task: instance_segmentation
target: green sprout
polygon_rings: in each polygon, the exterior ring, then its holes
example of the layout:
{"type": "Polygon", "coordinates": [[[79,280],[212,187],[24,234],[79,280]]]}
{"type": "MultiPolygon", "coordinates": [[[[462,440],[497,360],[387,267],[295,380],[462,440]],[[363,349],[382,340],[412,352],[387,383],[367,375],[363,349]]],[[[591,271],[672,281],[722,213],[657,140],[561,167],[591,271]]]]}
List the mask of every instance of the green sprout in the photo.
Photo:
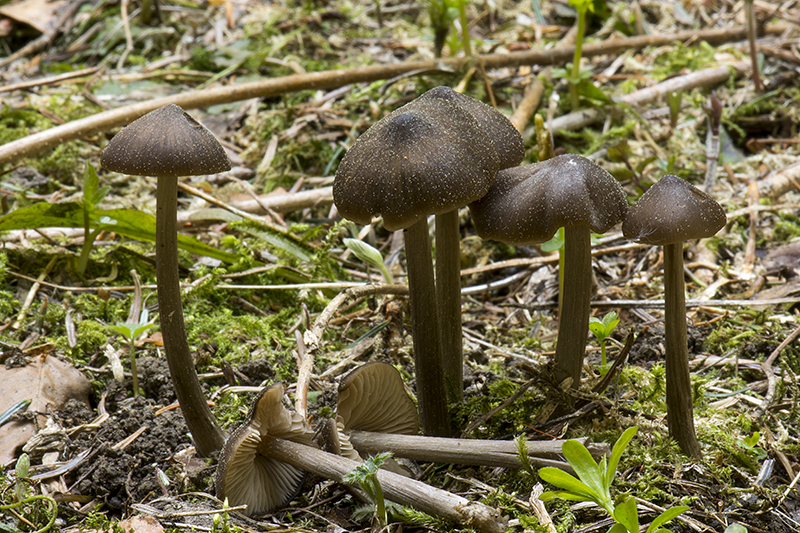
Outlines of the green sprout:
{"type": "Polygon", "coordinates": [[[38,525],[39,510],[31,505],[35,502],[42,501],[48,504],[49,511],[46,515],[48,518],[44,526],[35,530],[34,533],[43,533],[51,529],[55,523],[57,515],[57,504],[53,497],[46,495],[37,495],[27,496],[30,481],[28,478],[30,466],[30,460],[28,454],[22,454],[15,464],[15,475],[16,479],[15,483],[14,494],[15,502],[8,504],[0,504],[0,511],[6,511],[19,508],[22,513],[26,516],[26,523],[38,525]]]}
{"type": "Polygon", "coordinates": [[[369,244],[357,239],[349,238],[343,239],[344,245],[357,257],[369,265],[377,269],[381,272],[384,279],[387,284],[392,284],[393,280],[392,276],[383,262],[383,258],[380,252],[369,244]]]}
{"type": "Polygon", "coordinates": [[[154,324],[148,322],[148,314],[147,310],[142,310],[139,323],[125,323],[109,326],[113,331],[125,337],[129,343],[129,350],[131,362],[131,371],[133,379],[133,394],[135,398],[139,393],[137,368],[136,365],[135,340],[146,331],[154,327],[154,324]]]}
{"type": "MultiPolygon", "coordinates": [[[[369,511],[377,521],[380,529],[385,527],[388,522],[387,506],[383,494],[382,488],[377,476],[378,471],[385,461],[391,457],[391,453],[385,452],[369,458],[355,468],[344,477],[343,481],[348,484],[358,484],[372,502],[373,504],[364,508],[369,511]]],[[[364,509],[360,510],[361,515],[364,509]]]]}
{"type": "Polygon", "coordinates": [[[767,453],[762,447],[757,446],[761,436],[759,432],[754,432],[752,435],[736,440],[736,444],[741,448],[750,453],[753,457],[759,461],[763,460],[766,457],[767,453]]]}
{"type": "Polygon", "coordinates": [[[99,227],[93,229],[92,218],[96,211],[98,206],[110,191],[112,187],[108,186],[100,188],[98,176],[93,165],[87,162],[84,174],[83,193],[83,197],[81,202],[83,214],[84,242],[79,256],[77,261],[76,270],[79,276],[82,276],[85,272],[94,241],[103,228],[99,227]]]}
{"type": "Polygon", "coordinates": [[[602,320],[595,317],[590,317],[589,322],[589,329],[595,336],[600,344],[601,352],[601,365],[603,366],[607,365],[606,339],[611,335],[620,321],[617,312],[611,311],[604,316],[602,320]]]}
{"type": "Polygon", "coordinates": [[[567,69],[553,69],[553,76],[565,78],[569,83],[569,87],[571,107],[573,111],[577,110],[580,104],[579,91],[579,87],[583,82],[587,82],[591,75],[591,69],[580,69],[580,62],[585,31],[586,12],[594,12],[594,5],[593,0],[569,0],[569,4],[575,8],[577,12],[577,32],[575,44],[575,50],[572,64],[566,64],[567,69]]]}
{"type": "MultiPolygon", "coordinates": [[[[562,445],[562,453],[577,474],[577,478],[557,468],[545,467],[538,470],[541,479],[561,489],[560,491],[543,493],[540,498],[543,502],[558,498],[574,501],[594,502],[608,513],[616,522],[607,533],[639,533],[639,519],[636,501],[631,497],[615,506],[610,490],[621,457],[626,447],[639,428],[634,426],[626,430],[615,443],[609,458],[603,457],[598,465],[586,447],[577,440],[569,440],[562,445]]],[[[662,525],[687,510],[689,506],[675,506],[666,510],[653,520],[645,533],[670,533],[662,525]]]]}

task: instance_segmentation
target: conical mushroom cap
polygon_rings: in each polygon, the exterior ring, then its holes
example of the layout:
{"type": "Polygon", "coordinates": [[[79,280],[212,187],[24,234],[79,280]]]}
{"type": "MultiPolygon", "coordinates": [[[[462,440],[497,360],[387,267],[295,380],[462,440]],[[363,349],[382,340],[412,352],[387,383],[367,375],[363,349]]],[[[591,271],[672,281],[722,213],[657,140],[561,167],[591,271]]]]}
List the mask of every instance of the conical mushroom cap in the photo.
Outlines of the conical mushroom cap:
{"type": "Polygon", "coordinates": [[[470,205],[470,210],[477,234],[483,238],[518,245],[537,243],[549,240],[560,227],[586,225],[594,232],[602,233],[614,226],[624,215],[628,207],[625,193],[615,178],[596,164],[581,156],[569,154],[555,157],[541,162],[502,170],[497,174],[497,179],[486,195],[470,205]]]}
{"type": "Polygon", "coordinates": [[[303,471],[269,456],[263,443],[264,436],[276,437],[311,445],[311,434],[300,416],[287,410],[281,403],[284,389],[282,385],[276,384],[262,392],[255,402],[245,422],[231,433],[222,450],[215,477],[216,493],[220,499],[227,498],[231,506],[247,504],[246,515],[268,513],[288,503],[299,491],[305,475],[303,471]]]}
{"type": "Polygon", "coordinates": [[[490,138],[496,149],[501,169],[507,168],[518,165],[524,159],[524,144],[521,134],[505,116],[494,108],[476,99],[457,92],[446,86],[438,86],[421,95],[419,99],[437,98],[449,101],[460,106],[473,115],[490,138]]]}
{"type": "Polygon", "coordinates": [[[381,119],[360,136],[345,155],[337,170],[333,188],[334,202],[341,216],[361,224],[369,224],[373,218],[382,217],[385,229],[392,231],[409,227],[431,214],[442,214],[465,205],[484,195],[494,181],[500,166],[495,146],[475,117],[459,105],[439,98],[418,98],[381,119]]]}
{"type": "Polygon", "coordinates": [[[677,176],[665,175],[645,192],[630,209],[626,216],[622,226],[623,233],[626,238],[648,244],[662,245],[678,243],[686,240],[704,238],[712,236],[725,226],[727,219],[724,209],[708,195],[677,176]]]}
{"type": "Polygon", "coordinates": [[[406,392],[402,378],[397,370],[387,363],[373,362],[361,366],[349,373],[340,383],[337,408],[337,413],[346,431],[354,430],[401,434],[417,434],[419,430],[418,416],[415,405],[406,392]]]}
{"type": "Polygon", "coordinates": [[[130,124],[113,137],[102,153],[100,163],[105,169],[126,174],[166,178],[195,175],[211,174],[230,170],[231,163],[226,153],[213,134],[177,105],[168,104],[141,117],[130,124]]]}

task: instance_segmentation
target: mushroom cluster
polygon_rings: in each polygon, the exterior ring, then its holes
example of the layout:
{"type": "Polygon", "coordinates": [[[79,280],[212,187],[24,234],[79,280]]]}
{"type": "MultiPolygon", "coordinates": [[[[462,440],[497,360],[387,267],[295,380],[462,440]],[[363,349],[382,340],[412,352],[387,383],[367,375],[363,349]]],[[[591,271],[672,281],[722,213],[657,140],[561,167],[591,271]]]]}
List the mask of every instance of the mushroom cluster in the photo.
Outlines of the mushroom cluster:
{"type": "Polygon", "coordinates": [[[334,204],[343,217],[365,225],[380,216],[387,231],[404,230],[412,322],[417,388],[422,426],[426,434],[449,435],[446,386],[452,391],[451,398],[460,399],[463,390],[460,303],[460,260],[457,210],[483,196],[493,183],[499,170],[519,163],[525,154],[521,136],[504,116],[488,106],[445,87],[437,87],[381,119],[357,139],[338,167],[333,187],[334,204]],[[427,221],[428,215],[436,215],[437,271],[434,275],[427,221]]]}

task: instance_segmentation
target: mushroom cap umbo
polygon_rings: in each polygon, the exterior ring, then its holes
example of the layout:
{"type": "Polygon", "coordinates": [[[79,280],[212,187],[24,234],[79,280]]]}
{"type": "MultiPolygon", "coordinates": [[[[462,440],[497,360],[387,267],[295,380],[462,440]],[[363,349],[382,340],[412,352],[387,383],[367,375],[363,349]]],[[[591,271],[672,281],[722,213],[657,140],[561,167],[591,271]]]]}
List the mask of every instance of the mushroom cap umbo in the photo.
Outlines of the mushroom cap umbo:
{"type": "Polygon", "coordinates": [[[539,243],[549,240],[560,227],[587,225],[592,232],[603,233],[620,221],[628,208],[625,192],[614,177],[587,158],[569,153],[536,163],[502,170],[497,174],[497,179],[485,196],[470,204],[470,212],[478,235],[484,238],[516,245],[539,243]]]}
{"type": "Polygon", "coordinates": [[[227,498],[230,505],[235,506],[247,504],[246,515],[268,513],[288,503],[299,491],[305,475],[302,470],[267,456],[264,437],[268,436],[282,438],[312,446],[312,435],[301,416],[286,409],[281,402],[284,392],[283,385],[277,384],[264,390],[255,401],[244,423],[231,433],[222,450],[215,477],[216,493],[221,500],[227,498]]]}
{"type": "Polygon", "coordinates": [[[524,143],[521,135],[508,118],[496,109],[476,99],[457,92],[446,86],[441,86],[431,89],[419,97],[420,99],[437,98],[449,101],[462,107],[474,116],[489,136],[493,143],[497,152],[501,169],[518,165],[524,159],[524,143]]]}
{"type": "Polygon", "coordinates": [[[389,231],[408,228],[429,215],[445,213],[466,205],[484,195],[494,181],[500,166],[494,143],[476,118],[461,106],[442,98],[418,98],[379,120],[359,137],[343,158],[337,170],[333,187],[334,202],[341,216],[360,224],[369,224],[373,218],[382,217],[384,226],[389,231]]]}
{"type": "Polygon", "coordinates": [[[706,238],[714,235],[725,225],[727,220],[725,211],[717,202],[708,195],[679,177],[672,175],[666,175],[647,190],[642,195],[630,209],[624,219],[622,228],[625,238],[647,244],[662,245],[672,244],[692,239],[706,238]]]}
{"type": "Polygon", "coordinates": [[[418,414],[415,405],[407,393],[400,373],[391,365],[381,362],[372,362],[361,366],[352,371],[341,380],[338,393],[337,413],[345,430],[353,430],[400,434],[417,434],[419,430],[418,414]]]}
{"type": "Polygon", "coordinates": [[[99,162],[104,169],[131,175],[140,175],[161,178],[173,178],[183,176],[213,174],[231,169],[231,161],[214,135],[176,104],[169,104],[148,113],[131,123],[114,136],[104,149],[99,162]]]}

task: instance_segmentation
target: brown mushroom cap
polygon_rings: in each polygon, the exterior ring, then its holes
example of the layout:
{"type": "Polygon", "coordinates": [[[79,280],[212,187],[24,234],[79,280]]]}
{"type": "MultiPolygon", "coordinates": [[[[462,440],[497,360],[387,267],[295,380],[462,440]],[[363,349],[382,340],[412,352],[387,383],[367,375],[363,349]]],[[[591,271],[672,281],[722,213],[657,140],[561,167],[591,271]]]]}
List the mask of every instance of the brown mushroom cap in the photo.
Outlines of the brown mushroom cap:
{"type": "Polygon", "coordinates": [[[663,245],[713,236],[726,224],[727,219],[724,209],[708,195],[677,176],[667,174],[647,190],[630,209],[626,216],[622,226],[623,233],[626,238],[648,244],[663,245]]]}
{"type": "Polygon", "coordinates": [[[383,217],[384,227],[391,231],[407,228],[431,214],[442,214],[467,204],[484,195],[494,181],[500,166],[495,146],[476,118],[462,107],[442,98],[418,98],[381,119],[361,135],[345,155],[337,170],[333,188],[334,201],[341,215],[360,224],[369,224],[375,217],[383,217]]]}
{"type": "Polygon", "coordinates": [[[226,153],[213,134],[176,104],[168,104],[141,117],[130,124],[114,136],[103,151],[100,162],[102,167],[109,170],[131,175],[140,175],[160,178],[210,174],[231,170],[231,163],[226,153]]]}
{"type": "Polygon", "coordinates": [[[497,179],[486,195],[470,205],[470,211],[478,234],[483,238],[518,245],[537,243],[549,240],[560,227],[586,225],[594,232],[605,232],[620,220],[628,209],[625,192],[615,178],[593,162],[579,155],[567,154],[536,163],[502,170],[497,174],[497,179]]]}
{"type": "Polygon", "coordinates": [[[342,379],[339,388],[337,412],[345,429],[400,434],[417,434],[419,430],[418,416],[415,405],[407,393],[400,373],[390,364],[379,362],[373,362],[358,367],[342,379]]]}
{"type": "Polygon", "coordinates": [[[312,435],[299,415],[286,409],[281,402],[284,392],[283,385],[277,384],[264,390],[256,400],[244,423],[231,433],[222,450],[215,477],[216,493],[220,499],[227,498],[231,506],[247,504],[246,515],[267,513],[288,503],[299,491],[305,475],[303,471],[266,455],[262,446],[263,437],[271,436],[311,445],[312,435]]]}
{"type": "Polygon", "coordinates": [[[432,89],[423,94],[419,99],[432,98],[437,98],[449,101],[462,107],[474,116],[489,136],[496,148],[501,169],[517,165],[524,159],[524,144],[521,134],[505,116],[494,108],[476,99],[457,92],[446,86],[440,86],[432,89]]]}

